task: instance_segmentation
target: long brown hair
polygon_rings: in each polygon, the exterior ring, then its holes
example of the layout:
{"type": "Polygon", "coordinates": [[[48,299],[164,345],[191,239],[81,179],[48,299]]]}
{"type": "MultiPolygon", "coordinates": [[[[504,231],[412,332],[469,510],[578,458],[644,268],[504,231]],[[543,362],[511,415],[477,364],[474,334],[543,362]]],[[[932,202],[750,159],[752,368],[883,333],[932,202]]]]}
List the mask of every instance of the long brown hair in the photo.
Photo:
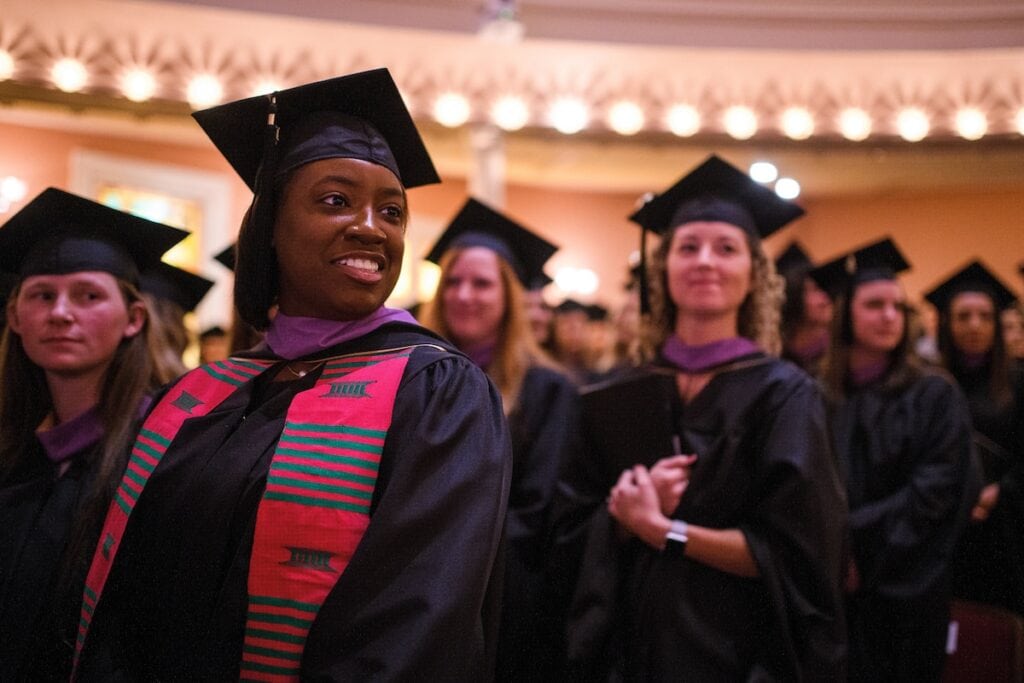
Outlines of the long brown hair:
{"type": "MultiPolygon", "coordinates": [[[[504,313],[500,326],[494,358],[486,371],[498,388],[503,400],[505,415],[511,414],[516,407],[527,370],[534,365],[556,368],[556,364],[541,350],[532,333],[525,310],[523,289],[512,267],[502,258],[496,255],[504,294],[504,313]]],[[[446,252],[440,260],[441,275],[439,288],[433,299],[425,304],[420,317],[423,325],[447,338],[452,339],[451,331],[446,321],[443,293],[445,276],[464,249],[454,246],[446,252]]]]}
{"type": "MultiPolygon", "coordinates": [[[[776,273],[774,263],[766,254],[759,238],[748,231],[743,230],[751,256],[751,281],[750,290],[741,304],[738,315],[738,335],[755,341],[766,353],[777,356],[781,351],[781,339],[779,331],[780,311],[784,298],[784,279],[776,273]]],[[[650,268],[651,314],[647,322],[643,346],[643,356],[648,359],[653,358],[662,344],[674,332],[678,309],[669,294],[667,279],[667,262],[673,236],[680,226],[666,232],[651,257],[650,268]]]]}
{"type": "MultiPolygon", "coordinates": [[[[836,299],[829,350],[823,361],[821,378],[828,396],[834,400],[840,399],[846,395],[849,368],[850,350],[854,343],[852,316],[852,300],[857,288],[865,282],[855,282],[836,299]]],[[[915,332],[918,323],[914,309],[904,304],[904,330],[898,344],[889,354],[891,364],[881,384],[881,388],[886,391],[900,391],[924,373],[923,365],[913,349],[913,341],[917,336],[915,332]]]]}
{"type": "MultiPolygon", "coordinates": [[[[81,495],[62,569],[62,580],[67,580],[77,566],[89,561],[95,536],[122,476],[136,431],[143,397],[163,384],[154,363],[156,345],[147,310],[145,323],[139,333],[120,342],[103,380],[97,409],[104,431],[102,446],[91,454],[91,483],[81,495]]],[[[19,336],[7,327],[0,342],[0,443],[0,483],[9,478],[34,453],[24,445],[30,443],[36,429],[54,407],[43,369],[28,357],[19,336]]],[[[127,308],[138,302],[145,303],[137,287],[125,281],[117,281],[127,308]]],[[[8,316],[16,304],[20,285],[11,293],[7,306],[8,316]]]]}

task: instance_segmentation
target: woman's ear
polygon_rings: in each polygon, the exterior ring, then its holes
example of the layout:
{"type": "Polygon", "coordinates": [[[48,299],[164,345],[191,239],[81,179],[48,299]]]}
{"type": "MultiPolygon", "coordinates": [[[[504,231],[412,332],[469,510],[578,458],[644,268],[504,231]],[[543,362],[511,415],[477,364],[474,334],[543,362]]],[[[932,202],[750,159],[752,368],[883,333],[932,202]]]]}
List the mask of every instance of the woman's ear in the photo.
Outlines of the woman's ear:
{"type": "Polygon", "coordinates": [[[133,337],[139,333],[143,328],[147,319],[147,310],[145,304],[140,301],[132,302],[128,307],[128,322],[123,333],[123,337],[127,339],[133,337]]]}

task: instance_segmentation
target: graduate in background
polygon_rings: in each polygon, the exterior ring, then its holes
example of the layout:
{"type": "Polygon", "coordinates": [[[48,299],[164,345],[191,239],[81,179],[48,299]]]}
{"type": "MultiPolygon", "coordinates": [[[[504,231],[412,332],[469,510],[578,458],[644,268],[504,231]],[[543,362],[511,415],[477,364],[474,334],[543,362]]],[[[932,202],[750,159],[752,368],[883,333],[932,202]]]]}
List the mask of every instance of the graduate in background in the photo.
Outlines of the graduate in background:
{"type": "Polygon", "coordinates": [[[943,669],[949,616],[951,563],[979,487],[971,447],[970,416],[963,396],[947,374],[924,368],[911,351],[912,335],[906,296],[896,276],[909,266],[891,240],[885,239],[839,257],[811,272],[821,287],[836,298],[835,325],[822,376],[830,401],[830,418],[835,451],[844,470],[850,518],[850,554],[846,576],[850,653],[850,679],[858,681],[938,681],[943,669]]]}
{"type": "Polygon", "coordinates": [[[785,279],[785,301],[782,307],[781,320],[781,332],[783,343],[782,357],[793,362],[813,376],[817,376],[821,361],[827,352],[832,315],[832,301],[809,275],[814,266],[806,252],[794,241],[775,261],[776,270],[785,279]]]}
{"type": "Polygon", "coordinates": [[[441,266],[440,284],[434,299],[424,306],[423,325],[450,339],[491,377],[501,392],[512,438],[513,472],[508,509],[506,568],[498,646],[498,679],[505,681],[554,680],[558,655],[557,622],[545,576],[548,548],[550,507],[560,466],[578,439],[578,401],[575,386],[539,348],[530,330],[522,298],[525,285],[538,280],[556,247],[499,212],[474,199],[469,199],[445,230],[426,258],[441,266]]]}
{"type": "Polygon", "coordinates": [[[145,422],[93,559],[83,598],[79,680],[231,680],[272,676],[290,680],[402,680],[487,681],[493,674],[506,504],[512,461],[499,396],[483,372],[447,342],[417,325],[407,312],[383,307],[399,278],[409,218],[406,189],[440,181],[390,73],[378,68],[195,112],[196,119],[255,194],[239,234],[234,301],[245,321],[266,332],[266,345],[255,352],[191,371],[162,394],[145,422]]]}
{"type": "MultiPolygon", "coordinates": [[[[232,304],[232,319],[228,341],[228,354],[247,351],[256,347],[263,341],[264,333],[256,329],[242,318],[237,306],[232,304]]],[[[236,244],[233,243],[215,255],[214,259],[234,273],[236,261],[236,244]]],[[[271,318],[276,311],[276,304],[272,304],[268,314],[271,318]]]]}
{"type": "Polygon", "coordinates": [[[166,383],[185,373],[190,367],[196,365],[197,358],[194,353],[187,353],[194,342],[185,318],[186,313],[192,313],[215,283],[211,280],[172,265],[162,262],[141,274],[141,289],[152,316],[152,322],[159,344],[157,359],[158,370],[166,383]],[[186,362],[186,355],[191,355],[190,363],[186,362]]]}
{"type": "Polygon", "coordinates": [[[18,274],[7,307],[9,325],[0,348],[0,612],[0,681],[68,680],[85,575],[110,500],[124,470],[135,429],[150,396],[163,382],[154,364],[155,342],[139,287],[139,270],[154,266],[165,251],[187,236],[186,232],[141,219],[51,187],[36,197],[0,228],[0,269],[18,274]]]}
{"type": "Polygon", "coordinates": [[[583,397],[585,415],[598,410],[593,426],[606,425],[606,435],[636,435],[613,449],[588,437],[587,451],[564,472],[559,494],[558,541],[569,545],[586,533],[584,561],[569,624],[571,674],[581,680],[841,680],[844,674],[845,642],[840,589],[841,549],[845,517],[844,499],[828,442],[823,401],[812,379],[779,358],[778,315],[782,288],[760,240],[804,213],[714,155],[634,214],[632,220],[663,237],[652,261],[653,325],[648,342],[653,361],[639,377],[655,380],[635,391],[632,380],[617,380],[583,397]],[[616,473],[610,460],[627,466],[616,473]],[[641,441],[645,446],[629,451],[631,443],[641,441]],[[661,426],[649,418],[664,415],[661,426]]]}
{"type": "Polygon", "coordinates": [[[979,261],[973,261],[931,289],[925,296],[939,313],[938,344],[943,367],[951,373],[967,397],[977,448],[984,471],[984,485],[972,511],[971,521],[954,557],[954,592],[958,597],[1007,608],[1024,616],[1024,498],[1024,376],[1007,352],[1002,335],[1000,312],[1015,304],[1014,294],[979,261]]]}

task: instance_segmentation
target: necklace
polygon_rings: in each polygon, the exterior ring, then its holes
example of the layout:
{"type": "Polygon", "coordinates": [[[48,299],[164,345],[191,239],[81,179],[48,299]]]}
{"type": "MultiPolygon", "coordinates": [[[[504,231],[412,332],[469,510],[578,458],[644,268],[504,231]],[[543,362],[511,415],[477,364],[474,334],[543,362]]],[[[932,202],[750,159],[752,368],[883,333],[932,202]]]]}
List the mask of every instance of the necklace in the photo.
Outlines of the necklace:
{"type": "MultiPolygon", "coordinates": [[[[290,374],[297,378],[303,378],[311,371],[317,369],[324,361],[313,362],[312,367],[296,370],[291,367],[291,363],[286,364],[284,367],[290,374]]],[[[305,364],[305,361],[300,361],[300,363],[305,364]]]]}

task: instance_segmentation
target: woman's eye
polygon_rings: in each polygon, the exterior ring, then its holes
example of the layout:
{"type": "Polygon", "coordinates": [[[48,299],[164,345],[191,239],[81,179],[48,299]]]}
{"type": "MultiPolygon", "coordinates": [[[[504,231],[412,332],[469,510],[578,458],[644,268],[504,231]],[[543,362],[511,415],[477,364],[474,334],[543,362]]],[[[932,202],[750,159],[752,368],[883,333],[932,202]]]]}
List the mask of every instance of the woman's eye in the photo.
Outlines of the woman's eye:
{"type": "Polygon", "coordinates": [[[393,205],[389,205],[383,209],[383,213],[390,218],[397,220],[401,220],[404,215],[404,211],[401,207],[393,205]]]}
{"type": "Polygon", "coordinates": [[[348,201],[346,197],[342,195],[338,194],[332,194],[327,196],[324,200],[327,204],[338,207],[348,206],[348,201]]]}

